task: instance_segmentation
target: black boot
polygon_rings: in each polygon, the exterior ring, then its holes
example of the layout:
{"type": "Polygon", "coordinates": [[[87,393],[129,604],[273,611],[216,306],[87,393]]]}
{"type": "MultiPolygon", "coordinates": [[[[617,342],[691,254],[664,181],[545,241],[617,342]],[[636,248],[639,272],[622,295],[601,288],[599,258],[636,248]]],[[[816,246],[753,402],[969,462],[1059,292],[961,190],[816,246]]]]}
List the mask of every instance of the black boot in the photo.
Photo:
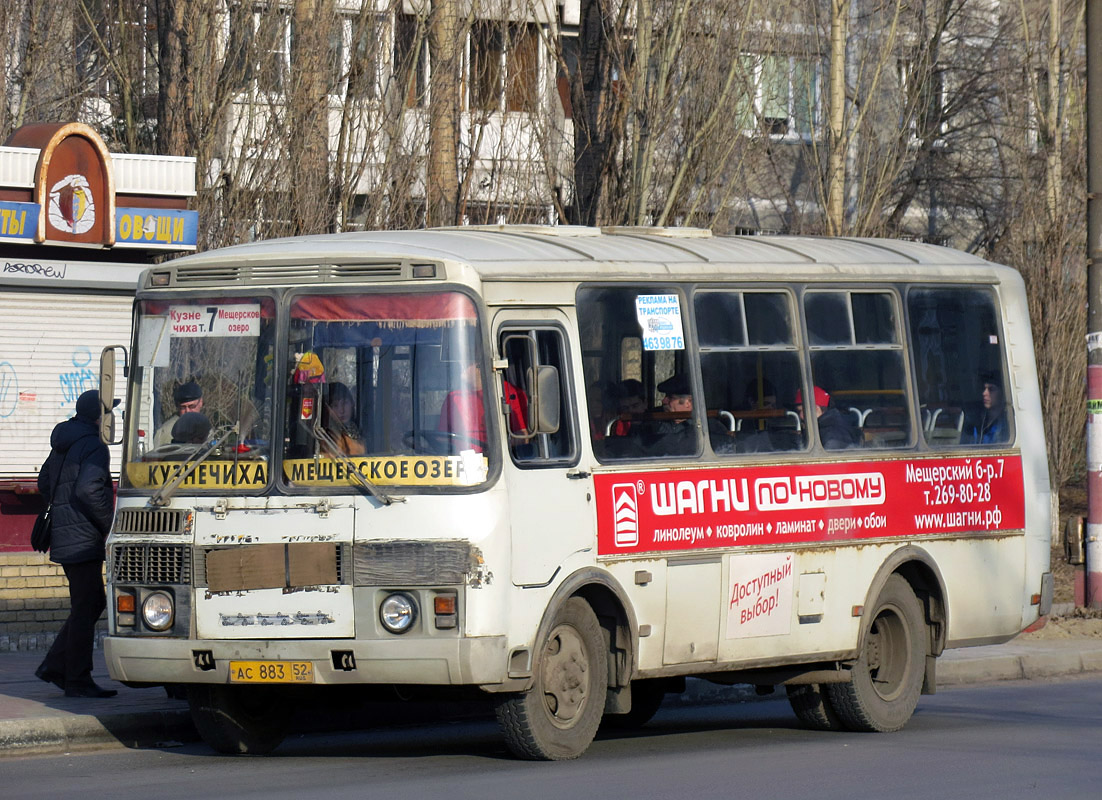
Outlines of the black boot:
{"type": "Polygon", "coordinates": [[[53,672],[47,669],[44,663],[35,670],[35,676],[45,682],[52,683],[60,689],[65,691],[65,683],[64,676],[58,673],[53,672]]]}
{"type": "Polygon", "coordinates": [[[71,697],[98,698],[109,698],[117,695],[117,690],[102,688],[90,680],[87,684],[83,683],[76,685],[70,685],[65,688],[65,697],[71,697]]]}

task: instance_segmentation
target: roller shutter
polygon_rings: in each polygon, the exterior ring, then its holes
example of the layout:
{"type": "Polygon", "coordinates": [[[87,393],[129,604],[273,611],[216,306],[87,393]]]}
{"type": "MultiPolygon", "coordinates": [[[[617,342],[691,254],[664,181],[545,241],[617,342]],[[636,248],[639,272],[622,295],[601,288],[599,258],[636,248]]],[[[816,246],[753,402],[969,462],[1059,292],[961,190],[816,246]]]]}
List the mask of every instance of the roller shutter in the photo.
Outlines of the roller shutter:
{"type": "MultiPolygon", "coordinates": [[[[0,296],[0,480],[34,479],[48,454],[50,433],[57,423],[73,416],[75,400],[85,390],[98,388],[99,355],[104,345],[129,344],[133,295],[121,294],[1,291],[0,296]]],[[[117,476],[120,460],[120,447],[111,447],[112,472],[117,476]]]]}

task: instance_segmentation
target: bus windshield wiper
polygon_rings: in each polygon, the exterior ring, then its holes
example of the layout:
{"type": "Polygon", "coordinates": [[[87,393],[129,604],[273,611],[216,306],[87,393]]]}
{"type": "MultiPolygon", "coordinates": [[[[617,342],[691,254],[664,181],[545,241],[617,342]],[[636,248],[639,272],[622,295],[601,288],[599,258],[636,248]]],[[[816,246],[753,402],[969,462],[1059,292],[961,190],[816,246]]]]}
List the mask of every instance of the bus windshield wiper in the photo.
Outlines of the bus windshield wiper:
{"type": "Polygon", "coordinates": [[[198,449],[184,461],[177,476],[170,482],[159,488],[150,499],[149,503],[154,509],[167,503],[178,486],[226,440],[230,435],[238,432],[240,420],[218,432],[214,439],[202,449],[198,449]]]}
{"type": "Polygon", "coordinates": [[[405,498],[386,494],[362,474],[354,461],[341,451],[337,442],[327,430],[319,425],[315,425],[308,428],[312,435],[327,450],[326,455],[335,459],[344,464],[349,475],[357,484],[378,501],[388,506],[396,502],[405,502],[405,498]]]}

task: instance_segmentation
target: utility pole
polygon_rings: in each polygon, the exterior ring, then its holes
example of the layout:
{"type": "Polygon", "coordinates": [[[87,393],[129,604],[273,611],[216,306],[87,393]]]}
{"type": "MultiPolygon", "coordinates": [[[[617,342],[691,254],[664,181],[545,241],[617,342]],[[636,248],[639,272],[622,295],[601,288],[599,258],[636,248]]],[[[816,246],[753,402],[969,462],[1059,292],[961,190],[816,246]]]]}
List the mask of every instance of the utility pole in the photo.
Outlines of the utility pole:
{"type": "Polygon", "coordinates": [[[1088,515],[1086,537],[1086,605],[1091,608],[1102,608],[1102,0],[1086,0],[1087,124],[1087,259],[1088,323],[1087,327],[1088,389],[1087,463],[1088,473],[1088,515]]]}

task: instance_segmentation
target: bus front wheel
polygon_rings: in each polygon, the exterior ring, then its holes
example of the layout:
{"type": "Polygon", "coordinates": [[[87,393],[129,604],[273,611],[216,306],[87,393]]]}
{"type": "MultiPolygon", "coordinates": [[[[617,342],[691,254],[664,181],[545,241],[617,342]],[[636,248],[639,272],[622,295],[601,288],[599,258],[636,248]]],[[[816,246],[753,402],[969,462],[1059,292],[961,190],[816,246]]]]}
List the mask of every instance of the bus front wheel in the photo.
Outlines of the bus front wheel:
{"type": "Polygon", "coordinates": [[[578,757],[586,750],[595,735],[605,707],[607,683],[607,659],[602,631],[594,613],[583,599],[574,597],[567,600],[556,613],[547,636],[537,653],[534,685],[526,692],[504,696],[497,702],[496,715],[508,748],[517,757],[535,760],[565,760],[578,757]]]}
{"type": "Polygon", "coordinates": [[[285,703],[271,691],[261,687],[241,687],[202,684],[189,686],[187,693],[191,716],[197,730],[204,741],[217,752],[236,755],[261,755],[273,751],[285,738],[288,716],[285,703]]]}
{"type": "Polygon", "coordinates": [[[852,731],[887,732],[901,729],[910,718],[917,704],[923,682],[926,650],[926,630],[922,605],[905,579],[893,574],[887,581],[875,605],[871,623],[858,660],[851,668],[852,677],[849,682],[826,685],[830,703],[844,726],[852,731]]]}

